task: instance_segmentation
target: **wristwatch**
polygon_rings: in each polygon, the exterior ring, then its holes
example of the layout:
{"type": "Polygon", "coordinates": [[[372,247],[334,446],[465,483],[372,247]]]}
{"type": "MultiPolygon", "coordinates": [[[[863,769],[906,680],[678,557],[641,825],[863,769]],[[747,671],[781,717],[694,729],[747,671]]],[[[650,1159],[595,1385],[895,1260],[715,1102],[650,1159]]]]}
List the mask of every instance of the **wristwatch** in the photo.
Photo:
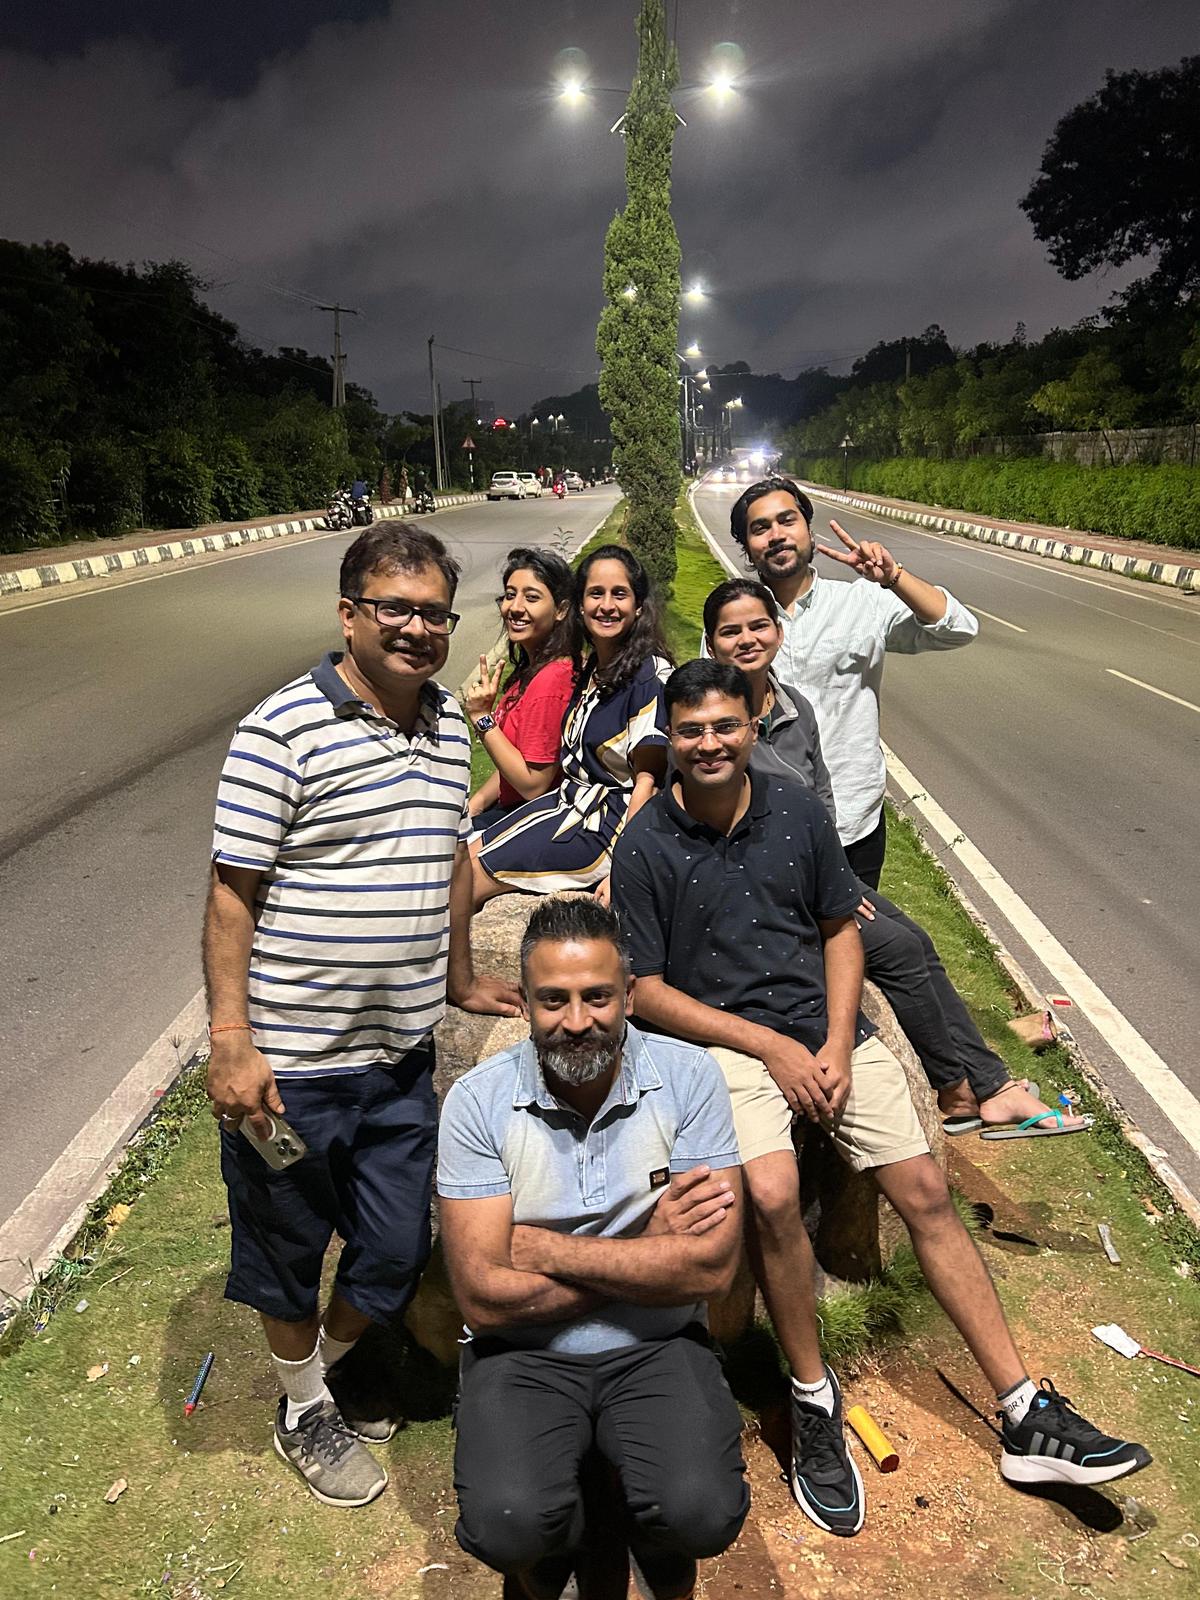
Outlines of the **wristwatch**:
{"type": "Polygon", "coordinates": [[[481,738],[494,729],[497,725],[494,717],[490,714],[485,714],[475,720],[474,725],[477,733],[481,738]]]}

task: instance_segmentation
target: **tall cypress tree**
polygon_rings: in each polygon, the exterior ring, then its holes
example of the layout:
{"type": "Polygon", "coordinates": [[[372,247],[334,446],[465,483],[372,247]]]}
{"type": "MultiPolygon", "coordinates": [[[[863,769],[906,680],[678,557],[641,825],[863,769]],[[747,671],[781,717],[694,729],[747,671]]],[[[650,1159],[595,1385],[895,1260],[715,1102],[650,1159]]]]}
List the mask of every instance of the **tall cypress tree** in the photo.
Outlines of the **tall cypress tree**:
{"type": "Polygon", "coordinates": [[[639,59],[624,118],[627,203],[607,229],[603,286],[606,302],[597,331],[597,350],[602,363],[599,391],[618,447],[621,481],[629,506],[628,541],[664,592],[671,585],[676,569],[674,506],[680,486],[677,340],[680,304],[680,249],[670,207],[672,148],[677,122],[670,95],[679,78],[677,53],[668,40],[664,0],[643,0],[638,21],[639,59]]]}

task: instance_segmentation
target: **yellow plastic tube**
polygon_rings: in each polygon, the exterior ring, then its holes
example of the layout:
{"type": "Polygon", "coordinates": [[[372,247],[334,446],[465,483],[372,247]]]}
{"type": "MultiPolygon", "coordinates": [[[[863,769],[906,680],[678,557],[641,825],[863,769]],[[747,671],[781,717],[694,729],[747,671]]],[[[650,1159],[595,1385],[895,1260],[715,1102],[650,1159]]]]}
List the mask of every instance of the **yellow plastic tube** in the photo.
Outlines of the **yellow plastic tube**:
{"type": "Polygon", "coordinates": [[[847,1420],[876,1462],[882,1473],[894,1472],[899,1467],[899,1455],[863,1406],[857,1404],[847,1412],[847,1420]]]}

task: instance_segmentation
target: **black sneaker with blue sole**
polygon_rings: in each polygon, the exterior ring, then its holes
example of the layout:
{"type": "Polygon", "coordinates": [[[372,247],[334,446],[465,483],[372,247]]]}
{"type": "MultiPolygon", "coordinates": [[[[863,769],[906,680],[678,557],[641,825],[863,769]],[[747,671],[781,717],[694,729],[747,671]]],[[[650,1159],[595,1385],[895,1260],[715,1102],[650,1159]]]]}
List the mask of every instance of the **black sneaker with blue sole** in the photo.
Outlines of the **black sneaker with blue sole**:
{"type": "Polygon", "coordinates": [[[832,1534],[849,1537],[861,1531],[865,1515],[865,1499],[862,1478],[845,1441],[842,1414],[842,1393],[834,1373],[825,1367],[835,1397],[832,1415],[792,1391],[792,1460],[791,1487],[798,1505],[817,1526],[832,1534]]]}
{"type": "Polygon", "coordinates": [[[1107,1483],[1139,1471],[1153,1462],[1146,1447],[1104,1434],[1072,1408],[1068,1399],[1060,1394],[1050,1380],[1043,1377],[1040,1389],[1024,1419],[1014,1425],[1000,1412],[1003,1442],[1000,1470],[1006,1480],[1018,1485],[1064,1484],[1088,1486],[1107,1483]]]}

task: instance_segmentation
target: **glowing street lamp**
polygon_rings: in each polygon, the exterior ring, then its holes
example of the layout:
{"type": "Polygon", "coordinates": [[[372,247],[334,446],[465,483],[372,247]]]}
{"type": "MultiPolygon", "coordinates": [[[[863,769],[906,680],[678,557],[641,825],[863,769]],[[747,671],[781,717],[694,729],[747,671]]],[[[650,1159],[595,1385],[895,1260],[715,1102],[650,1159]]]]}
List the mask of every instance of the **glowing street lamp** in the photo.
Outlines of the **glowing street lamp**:
{"type": "Polygon", "coordinates": [[[567,79],[560,85],[560,99],[569,104],[579,104],[585,97],[585,92],[582,83],[575,79],[567,79]]]}
{"type": "Polygon", "coordinates": [[[695,282],[687,290],[684,297],[690,304],[697,305],[703,303],[707,297],[706,292],[701,284],[695,282]]]}
{"type": "Polygon", "coordinates": [[[697,359],[701,357],[702,351],[698,344],[694,341],[685,348],[685,355],[690,359],[697,359]]]}
{"type": "Polygon", "coordinates": [[[735,84],[733,76],[726,71],[717,71],[713,76],[709,84],[709,90],[718,101],[724,103],[734,92],[735,84]]]}

